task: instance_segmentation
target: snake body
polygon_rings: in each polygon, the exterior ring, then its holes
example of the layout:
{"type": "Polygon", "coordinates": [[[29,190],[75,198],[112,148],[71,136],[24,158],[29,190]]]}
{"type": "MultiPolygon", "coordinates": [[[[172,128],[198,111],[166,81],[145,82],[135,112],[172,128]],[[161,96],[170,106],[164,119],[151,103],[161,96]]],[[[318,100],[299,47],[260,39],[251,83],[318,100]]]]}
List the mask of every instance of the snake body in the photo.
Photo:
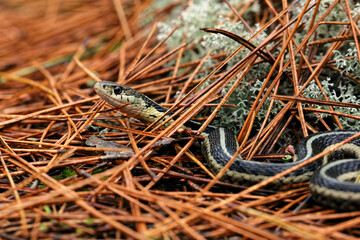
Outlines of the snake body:
{"type": "MultiPolygon", "coordinates": [[[[276,186],[304,182],[310,180],[310,188],[313,198],[324,205],[343,210],[353,210],[360,209],[360,184],[354,183],[354,179],[360,174],[360,138],[357,138],[328,155],[297,170],[271,183],[276,186]]],[[[309,136],[301,140],[297,146],[295,151],[294,162],[286,163],[268,163],[252,161],[247,161],[238,156],[230,167],[223,176],[221,180],[237,184],[252,184],[264,180],[300,163],[321,152],[325,149],[357,133],[357,131],[351,130],[341,130],[339,131],[329,131],[317,133],[309,136]]],[[[113,106],[116,107],[122,106],[121,111],[129,116],[145,122],[153,122],[162,117],[167,110],[146,96],[131,88],[111,82],[105,81],[95,83],[95,90],[101,98],[113,106]]],[[[208,126],[202,134],[204,139],[201,144],[202,152],[208,163],[210,169],[215,173],[219,172],[236,152],[238,147],[235,135],[229,129],[211,126],[208,126]]],[[[170,120],[168,124],[173,123],[170,120]]]]}

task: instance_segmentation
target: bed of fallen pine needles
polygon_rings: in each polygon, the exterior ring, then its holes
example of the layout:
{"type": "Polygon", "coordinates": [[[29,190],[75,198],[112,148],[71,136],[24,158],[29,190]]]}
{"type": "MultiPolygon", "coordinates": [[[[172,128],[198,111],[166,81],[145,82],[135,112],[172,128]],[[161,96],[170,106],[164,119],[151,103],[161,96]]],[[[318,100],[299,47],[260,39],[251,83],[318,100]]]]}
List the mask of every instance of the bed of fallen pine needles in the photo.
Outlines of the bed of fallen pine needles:
{"type": "MultiPolygon", "coordinates": [[[[307,183],[286,187],[279,192],[263,187],[280,176],[275,176],[264,182],[248,187],[221,182],[220,175],[213,176],[194,162],[193,158],[204,160],[198,147],[190,145],[197,139],[196,131],[179,135],[179,127],[203,109],[208,109],[199,120],[209,124],[213,118],[218,118],[216,106],[223,106],[228,95],[220,94],[220,90],[229,82],[236,84],[256,62],[270,60],[253,48],[248,56],[226,71],[222,67],[230,52],[210,56],[218,62],[211,69],[216,71],[204,78],[198,78],[204,59],[184,63],[180,61],[184,53],[194,47],[190,41],[171,50],[156,37],[158,21],[163,21],[170,10],[181,2],[172,2],[165,8],[155,10],[155,20],[145,24],[140,22],[141,14],[146,11],[152,1],[108,0],[74,0],[36,1],[13,0],[0,3],[0,155],[0,239],[205,239],[209,238],[220,239],[346,239],[360,237],[360,212],[339,212],[318,205],[311,200],[307,183]],[[146,128],[148,125],[126,117],[118,118],[121,108],[116,110],[102,101],[93,90],[94,82],[100,80],[116,81],[136,89],[167,107],[174,107],[173,112],[179,111],[177,120],[165,129],[146,128]],[[115,158],[106,158],[104,151],[109,149],[86,145],[85,141],[94,134],[133,148],[134,153],[115,158]],[[213,83],[207,88],[194,88],[197,84],[209,80],[213,83]],[[175,93],[180,94],[181,102],[175,99],[175,93]]],[[[261,101],[255,102],[239,135],[243,155],[252,160],[280,159],[286,155],[285,146],[272,149],[272,155],[265,152],[285,129],[290,128],[300,136],[316,132],[318,126],[327,126],[323,119],[316,123],[306,120],[302,104],[309,103],[308,111],[317,111],[310,106],[317,101],[304,98],[300,93],[289,96],[276,95],[278,81],[285,81],[284,73],[297,88],[315,78],[325,65],[332,65],[332,51],[339,49],[348,36],[358,36],[357,19],[353,19],[338,38],[334,40],[326,54],[309,65],[307,56],[299,62],[293,62],[298,51],[289,51],[291,61],[286,62],[279,55],[282,49],[294,48],[291,40],[293,27],[302,22],[290,25],[287,18],[272,14],[255,16],[264,25],[271,22],[276,26],[271,36],[256,48],[263,48],[272,42],[277,54],[270,55],[276,63],[267,77],[268,83],[262,87],[262,94],[269,94],[274,102],[280,100],[284,107],[272,120],[256,129],[252,127],[261,101]],[[298,69],[307,70],[299,81],[298,69]]],[[[300,50],[317,45],[308,44],[309,40],[298,46],[300,50]]],[[[346,0],[334,2],[346,8],[346,0]]],[[[327,110],[336,117],[339,113],[331,110],[327,110]]],[[[355,42],[359,54],[359,42],[350,37],[355,42]]],[[[359,83],[355,76],[348,75],[354,80],[359,83]]],[[[324,105],[333,105],[323,100],[324,105]]]]}

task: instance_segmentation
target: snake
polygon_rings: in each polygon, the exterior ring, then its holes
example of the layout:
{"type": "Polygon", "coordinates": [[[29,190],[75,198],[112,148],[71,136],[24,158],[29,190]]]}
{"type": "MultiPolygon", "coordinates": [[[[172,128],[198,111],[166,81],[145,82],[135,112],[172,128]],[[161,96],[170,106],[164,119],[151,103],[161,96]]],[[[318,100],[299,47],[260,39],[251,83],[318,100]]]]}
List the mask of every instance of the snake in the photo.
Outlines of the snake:
{"type": "MultiPolygon", "coordinates": [[[[309,181],[310,193],[315,201],[325,206],[345,211],[360,210],[360,185],[354,181],[360,174],[360,136],[333,151],[327,155],[300,168],[272,182],[272,186],[280,186],[305,182],[309,181]]],[[[342,141],[356,134],[357,130],[335,130],[315,133],[300,140],[296,147],[292,162],[264,162],[244,160],[241,156],[237,156],[233,163],[225,172],[221,180],[229,183],[250,185],[260,182],[286,170],[322,152],[333,145],[342,141]]],[[[168,110],[145,95],[131,88],[108,81],[99,81],[94,86],[95,92],[106,102],[114,107],[120,107],[120,111],[128,116],[144,122],[152,123],[161,118],[163,122],[171,115],[163,116],[168,110]]],[[[226,128],[209,125],[201,134],[202,140],[200,144],[202,153],[210,170],[216,174],[223,169],[225,164],[233,157],[239,146],[234,133],[226,128]]],[[[166,124],[170,124],[175,120],[171,120],[166,124]]],[[[190,120],[193,128],[194,121],[190,120]]]]}

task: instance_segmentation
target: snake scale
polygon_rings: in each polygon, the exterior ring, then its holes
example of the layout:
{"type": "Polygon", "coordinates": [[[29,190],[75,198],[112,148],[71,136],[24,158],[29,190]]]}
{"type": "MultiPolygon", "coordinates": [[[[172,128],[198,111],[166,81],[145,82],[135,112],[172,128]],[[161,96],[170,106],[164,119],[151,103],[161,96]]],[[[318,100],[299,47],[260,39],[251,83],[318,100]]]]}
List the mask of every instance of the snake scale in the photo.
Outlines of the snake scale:
{"type": "MultiPolygon", "coordinates": [[[[304,182],[310,180],[310,190],[314,200],[329,207],[347,211],[356,210],[360,210],[360,184],[354,182],[355,178],[360,175],[360,137],[344,145],[326,156],[303,167],[273,182],[276,186],[304,182]]],[[[322,132],[311,135],[301,140],[297,145],[294,158],[295,162],[285,163],[268,163],[253,161],[247,161],[238,156],[230,167],[225,173],[222,180],[236,184],[251,184],[259,182],[298,164],[323,151],[327,148],[357,133],[357,131],[351,130],[339,130],[322,132]]],[[[119,110],[129,116],[145,122],[153,122],[164,115],[167,110],[146,96],[135,90],[128,87],[107,81],[96,82],[94,89],[103,100],[115,107],[124,106],[119,110]]],[[[204,139],[201,143],[202,152],[207,161],[209,168],[215,173],[219,172],[235,153],[238,147],[235,135],[229,129],[219,127],[209,126],[205,130],[201,135],[204,139]]]]}

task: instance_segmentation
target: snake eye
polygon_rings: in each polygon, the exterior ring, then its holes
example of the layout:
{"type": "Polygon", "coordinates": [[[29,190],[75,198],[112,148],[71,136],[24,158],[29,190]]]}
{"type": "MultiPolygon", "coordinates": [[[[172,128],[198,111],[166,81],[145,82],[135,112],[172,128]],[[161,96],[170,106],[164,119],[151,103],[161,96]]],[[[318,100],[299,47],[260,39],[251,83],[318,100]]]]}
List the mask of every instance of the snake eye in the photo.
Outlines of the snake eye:
{"type": "Polygon", "coordinates": [[[122,92],[122,88],[120,86],[116,86],[114,89],[114,93],[117,95],[118,95],[122,92]]]}

